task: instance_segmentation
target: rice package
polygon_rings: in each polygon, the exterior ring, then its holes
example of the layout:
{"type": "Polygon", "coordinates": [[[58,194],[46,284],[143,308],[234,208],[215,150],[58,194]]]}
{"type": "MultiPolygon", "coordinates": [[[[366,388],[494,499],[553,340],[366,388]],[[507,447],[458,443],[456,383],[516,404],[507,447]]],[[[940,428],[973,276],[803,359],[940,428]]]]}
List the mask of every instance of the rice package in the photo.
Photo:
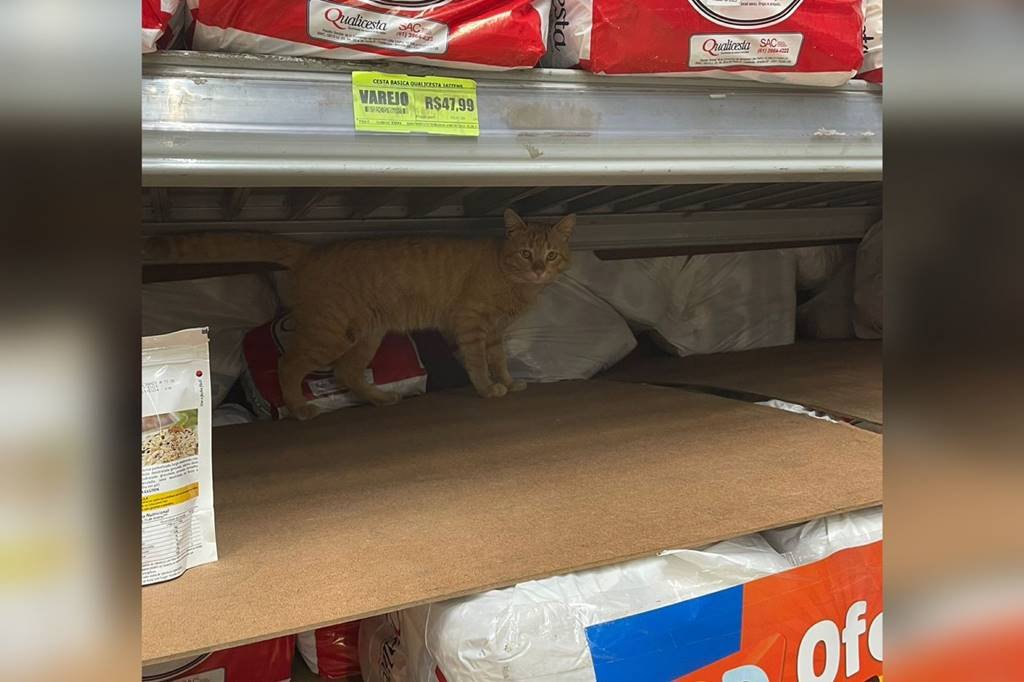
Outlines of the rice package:
{"type": "MultiPolygon", "coordinates": [[[[282,394],[278,374],[278,365],[280,358],[288,347],[294,330],[294,321],[290,315],[284,315],[250,331],[244,339],[243,347],[247,368],[242,377],[243,388],[258,417],[264,419],[280,419],[289,416],[282,394]]],[[[412,337],[402,334],[390,334],[385,337],[366,371],[367,381],[386,391],[396,392],[405,397],[426,393],[427,375],[412,337]]],[[[327,367],[309,374],[303,382],[303,391],[308,401],[320,411],[330,411],[365,403],[344,386],[338,384],[331,368],[327,367]]]]}
{"type": "Polygon", "coordinates": [[[142,585],[178,578],[187,569],[217,560],[213,497],[211,441],[211,390],[207,330],[198,328],[142,338],[142,443],[141,447],[142,481],[141,515],[142,585]]]}
{"type": "Polygon", "coordinates": [[[145,53],[172,47],[178,38],[184,31],[188,24],[189,15],[184,0],[141,0],[141,52],[145,53]]]}
{"type": "Polygon", "coordinates": [[[360,679],[358,644],[360,625],[358,621],[319,628],[297,635],[297,649],[311,671],[322,679],[335,680],[348,680],[355,682],[360,679]]]}
{"type": "Polygon", "coordinates": [[[767,82],[836,87],[856,75],[864,60],[862,42],[863,0],[674,0],[553,0],[550,27],[550,51],[545,64],[565,68],[578,67],[600,74],[650,74],[744,78],[767,82]]]}
{"type": "Polygon", "coordinates": [[[545,52],[550,0],[188,0],[195,20],[194,48],[206,50],[358,60],[377,59],[443,65],[468,69],[505,69],[534,67],[545,52]]]}
{"type": "Polygon", "coordinates": [[[291,635],[160,664],[145,666],[142,671],[142,682],[290,682],[295,645],[295,638],[291,635]]]}

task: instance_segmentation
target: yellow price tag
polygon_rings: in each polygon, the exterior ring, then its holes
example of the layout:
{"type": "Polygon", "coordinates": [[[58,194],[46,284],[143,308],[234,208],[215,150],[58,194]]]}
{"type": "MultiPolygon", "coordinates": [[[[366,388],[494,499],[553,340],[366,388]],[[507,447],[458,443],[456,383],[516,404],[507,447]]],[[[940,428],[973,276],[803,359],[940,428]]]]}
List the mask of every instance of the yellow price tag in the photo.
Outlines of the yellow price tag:
{"type": "Polygon", "coordinates": [[[479,137],[478,105],[475,81],[470,79],[429,76],[421,77],[371,72],[354,72],[352,76],[353,104],[356,131],[399,133],[423,133],[479,137]]]}

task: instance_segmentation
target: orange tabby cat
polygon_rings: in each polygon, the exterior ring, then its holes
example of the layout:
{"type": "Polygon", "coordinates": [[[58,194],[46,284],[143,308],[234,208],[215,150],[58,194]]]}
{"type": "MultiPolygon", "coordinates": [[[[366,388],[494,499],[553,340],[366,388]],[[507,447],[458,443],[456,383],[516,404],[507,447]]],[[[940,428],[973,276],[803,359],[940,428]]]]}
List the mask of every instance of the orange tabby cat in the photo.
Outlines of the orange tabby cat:
{"type": "Polygon", "coordinates": [[[569,240],[576,221],[571,214],[550,227],[528,225],[511,209],[505,211],[505,239],[477,240],[410,238],[337,242],[317,249],[287,239],[250,235],[208,235],[153,238],[146,243],[148,258],[181,262],[274,262],[290,266],[294,274],[294,319],[297,325],[292,344],[279,363],[279,375],[283,396],[290,412],[301,420],[315,416],[315,409],[306,403],[301,384],[307,373],[332,365],[337,381],[374,405],[393,404],[401,398],[397,393],[386,392],[367,382],[364,374],[385,333],[437,328],[458,343],[469,378],[481,397],[499,397],[525,388],[525,384],[510,377],[502,342],[505,330],[569,264],[569,240]]]}

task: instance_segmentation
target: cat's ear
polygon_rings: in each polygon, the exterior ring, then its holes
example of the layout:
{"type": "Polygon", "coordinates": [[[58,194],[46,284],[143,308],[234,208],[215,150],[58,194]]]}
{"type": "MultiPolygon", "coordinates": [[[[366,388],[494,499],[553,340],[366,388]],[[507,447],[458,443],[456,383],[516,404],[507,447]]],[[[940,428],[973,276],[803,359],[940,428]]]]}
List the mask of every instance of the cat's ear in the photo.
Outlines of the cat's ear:
{"type": "Polygon", "coordinates": [[[551,234],[556,236],[566,242],[570,239],[576,224],[576,218],[575,214],[569,214],[554,225],[550,229],[551,234]]]}
{"type": "Polygon", "coordinates": [[[506,236],[511,237],[522,233],[527,230],[527,226],[524,220],[511,208],[506,208],[504,212],[504,222],[506,230],[506,236]]]}

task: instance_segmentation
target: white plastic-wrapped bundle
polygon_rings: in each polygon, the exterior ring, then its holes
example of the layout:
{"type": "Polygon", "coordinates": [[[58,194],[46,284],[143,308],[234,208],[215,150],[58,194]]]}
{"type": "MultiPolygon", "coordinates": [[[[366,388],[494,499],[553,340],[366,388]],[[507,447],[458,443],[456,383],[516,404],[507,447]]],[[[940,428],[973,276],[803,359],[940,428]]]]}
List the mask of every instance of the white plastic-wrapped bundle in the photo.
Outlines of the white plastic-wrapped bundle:
{"type": "Polygon", "coordinates": [[[409,609],[386,617],[367,621],[361,631],[361,665],[365,682],[437,682],[439,671],[448,682],[498,682],[538,680],[549,682],[592,682],[597,679],[588,636],[588,628],[713,593],[788,569],[790,565],[757,534],[719,543],[703,550],[670,551],[656,557],[530,582],[461,599],[409,609]]]}
{"type": "Polygon", "coordinates": [[[790,344],[794,342],[796,306],[796,270],[795,257],[791,251],[768,250],[736,253],[690,256],[671,277],[671,304],[667,315],[655,327],[654,339],[667,350],[682,356],[746,350],[757,348],[790,344]]]}
{"type": "Polygon", "coordinates": [[[868,230],[857,249],[854,289],[854,326],[858,338],[873,339],[882,338],[883,319],[883,224],[881,220],[868,230]]]}
{"type": "Polygon", "coordinates": [[[864,545],[882,540],[883,536],[883,518],[881,506],[869,509],[817,519],[807,523],[781,529],[766,531],[762,534],[775,550],[792,562],[796,567],[822,559],[840,550],[864,545]]]}
{"type": "Polygon", "coordinates": [[[518,379],[539,382],[589,378],[624,358],[636,345],[636,340],[624,319],[610,306],[569,276],[564,275],[544,289],[537,302],[506,331],[505,347],[512,376],[518,379]]]}
{"type": "Polygon", "coordinates": [[[601,260],[592,252],[575,252],[567,276],[577,281],[616,310],[631,326],[638,330],[654,328],[668,313],[671,303],[671,275],[681,269],[689,257],[673,257],[646,259],[601,260]]]}
{"type": "Polygon", "coordinates": [[[871,631],[861,633],[872,640],[858,664],[843,679],[867,679],[881,668],[881,616],[880,565],[866,556],[838,557],[810,566],[844,549],[861,547],[883,539],[880,507],[821,519],[783,529],[743,537],[698,550],[669,551],[655,557],[525,583],[465,598],[413,608],[364,621],[360,630],[360,661],[364,682],[596,682],[600,680],[668,680],[720,663],[733,673],[729,678],[709,674],[707,679],[768,679],[765,662],[782,678],[791,679],[804,651],[815,652],[815,625],[840,613],[859,612],[871,631]],[[762,675],[744,676],[744,672],[761,671],[762,675]],[[860,667],[869,672],[858,678],[860,667]]]}
{"type": "Polygon", "coordinates": [[[240,275],[192,280],[144,284],[142,288],[142,333],[146,336],[163,334],[189,327],[209,327],[211,389],[214,407],[221,403],[246,366],[243,354],[243,340],[247,332],[273,318],[277,307],[277,299],[268,281],[257,275],[240,275]]]}
{"type": "Polygon", "coordinates": [[[427,650],[423,635],[426,629],[426,621],[429,611],[427,607],[421,607],[361,620],[358,637],[359,663],[363,682],[439,682],[436,664],[427,650]]]}
{"type": "Polygon", "coordinates": [[[802,338],[825,339],[841,339],[854,337],[853,318],[854,274],[857,245],[828,245],[792,249],[796,262],[796,281],[798,289],[813,292],[809,298],[798,306],[796,319],[798,335],[802,338]]]}
{"type": "Polygon", "coordinates": [[[811,298],[797,307],[797,329],[800,337],[818,339],[845,339],[854,337],[853,317],[854,279],[854,261],[852,257],[840,265],[838,269],[811,298]]]}
{"type": "Polygon", "coordinates": [[[855,259],[856,245],[822,245],[817,246],[794,248],[790,250],[794,256],[796,267],[796,284],[798,289],[805,290],[819,290],[824,287],[846,262],[855,259]]]}

